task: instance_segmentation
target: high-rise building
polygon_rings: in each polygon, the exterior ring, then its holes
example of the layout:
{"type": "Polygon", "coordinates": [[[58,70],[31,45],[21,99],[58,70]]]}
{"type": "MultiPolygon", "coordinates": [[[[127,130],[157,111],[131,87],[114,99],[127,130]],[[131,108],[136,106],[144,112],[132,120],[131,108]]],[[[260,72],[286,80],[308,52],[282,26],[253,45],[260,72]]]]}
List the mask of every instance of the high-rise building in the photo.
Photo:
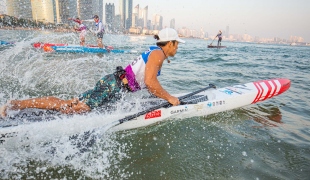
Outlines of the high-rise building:
{"type": "Polygon", "coordinates": [[[78,16],[77,6],[78,4],[77,0],[57,0],[56,3],[56,9],[57,19],[57,23],[67,23],[72,22],[67,19],[69,18],[77,18],[78,16]]]}
{"type": "Polygon", "coordinates": [[[136,13],[139,19],[140,15],[139,16],[140,11],[139,4],[138,4],[134,7],[133,12],[134,13],[136,13]]]}
{"type": "Polygon", "coordinates": [[[97,0],[99,1],[98,4],[99,4],[98,9],[99,12],[98,15],[103,22],[104,19],[104,14],[103,7],[104,9],[103,4],[104,6],[103,0],[97,0]]]}
{"type": "Polygon", "coordinates": [[[152,27],[151,20],[148,20],[147,23],[147,29],[149,30],[153,30],[152,27]]]}
{"type": "Polygon", "coordinates": [[[110,30],[112,28],[114,24],[115,14],[115,8],[114,3],[109,3],[108,5],[106,2],[105,9],[105,20],[106,24],[110,30]]]}
{"type": "Polygon", "coordinates": [[[119,1],[120,3],[119,2],[120,10],[120,15],[122,24],[121,24],[125,30],[128,30],[132,25],[132,16],[133,4],[133,0],[121,0],[119,1]]]}
{"type": "Polygon", "coordinates": [[[171,28],[175,29],[175,19],[173,19],[175,18],[171,19],[170,24],[170,28],[171,28]]]}
{"type": "Polygon", "coordinates": [[[7,13],[9,16],[13,16],[19,18],[28,19],[32,20],[33,19],[32,8],[32,1],[28,0],[21,1],[17,0],[6,0],[7,13]]]}
{"type": "Polygon", "coordinates": [[[124,32],[123,31],[123,27],[121,21],[122,23],[121,19],[121,15],[117,14],[119,15],[116,15],[114,21],[114,25],[113,29],[115,29],[115,32],[120,33],[124,32]]]}
{"type": "Polygon", "coordinates": [[[161,30],[163,26],[163,17],[157,14],[156,14],[153,16],[153,20],[152,24],[153,28],[151,29],[156,30],[161,30]]]}
{"type": "Polygon", "coordinates": [[[139,14],[140,10],[139,7],[139,3],[138,6],[137,4],[133,10],[132,17],[132,27],[137,27],[138,26],[139,14]]]}
{"type": "Polygon", "coordinates": [[[7,14],[7,11],[6,0],[0,0],[0,14],[7,14]]]}
{"type": "Polygon", "coordinates": [[[36,22],[51,23],[55,23],[55,20],[56,14],[54,11],[54,2],[56,1],[50,0],[31,0],[32,14],[33,20],[38,21],[36,22]]]}
{"type": "Polygon", "coordinates": [[[148,19],[148,6],[146,6],[143,10],[143,28],[145,28],[150,29],[147,27],[148,19]]]}
{"type": "Polygon", "coordinates": [[[87,19],[92,19],[92,18],[94,15],[98,15],[101,21],[103,18],[103,7],[102,0],[77,0],[78,4],[77,5],[78,16],[82,19],[86,20],[87,19]]]}

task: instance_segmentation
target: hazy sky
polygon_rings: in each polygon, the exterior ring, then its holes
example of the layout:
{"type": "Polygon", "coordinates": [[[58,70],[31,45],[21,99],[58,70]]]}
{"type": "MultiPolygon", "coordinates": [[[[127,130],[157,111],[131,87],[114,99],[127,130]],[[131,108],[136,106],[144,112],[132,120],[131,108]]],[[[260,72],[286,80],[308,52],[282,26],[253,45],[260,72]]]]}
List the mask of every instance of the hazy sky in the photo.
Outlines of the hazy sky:
{"type": "MultiPolygon", "coordinates": [[[[152,19],[153,14],[158,14],[163,16],[164,26],[169,26],[171,19],[175,18],[176,22],[176,28],[186,27],[192,29],[200,30],[200,27],[210,35],[215,35],[220,29],[225,31],[227,25],[229,29],[230,34],[242,34],[246,33],[252,36],[256,36],[268,38],[278,37],[287,39],[291,36],[302,36],[306,42],[310,43],[310,0],[156,0],[133,0],[133,7],[139,4],[141,9],[148,5],[149,12],[148,19],[152,19]]],[[[105,3],[114,3],[116,7],[116,13],[119,13],[119,0],[104,0],[105,3]]],[[[0,7],[1,3],[5,0],[0,0],[0,7]]]]}
{"type": "MultiPolygon", "coordinates": [[[[225,30],[228,25],[230,34],[242,34],[246,33],[254,37],[255,36],[270,38],[277,37],[288,39],[291,35],[303,37],[306,42],[310,42],[310,0],[157,0],[133,0],[133,7],[139,4],[141,9],[148,5],[149,12],[148,19],[152,19],[153,14],[158,14],[163,16],[164,26],[169,26],[171,18],[175,18],[176,22],[176,28],[186,27],[192,29],[200,30],[202,28],[211,35],[216,34],[220,29],[225,30]]],[[[107,0],[103,2],[110,2],[116,4],[116,14],[119,10],[119,0],[107,0]]]]}

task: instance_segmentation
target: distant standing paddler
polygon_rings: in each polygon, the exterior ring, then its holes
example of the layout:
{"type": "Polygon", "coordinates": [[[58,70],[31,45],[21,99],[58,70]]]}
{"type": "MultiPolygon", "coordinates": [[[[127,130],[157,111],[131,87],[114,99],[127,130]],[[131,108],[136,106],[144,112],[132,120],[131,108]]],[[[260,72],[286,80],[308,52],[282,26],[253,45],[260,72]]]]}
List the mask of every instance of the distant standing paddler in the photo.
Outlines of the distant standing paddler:
{"type": "Polygon", "coordinates": [[[222,36],[222,32],[223,31],[219,30],[218,34],[215,36],[218,37],[218,42],[217,46],[221,46],[222,36]]]}

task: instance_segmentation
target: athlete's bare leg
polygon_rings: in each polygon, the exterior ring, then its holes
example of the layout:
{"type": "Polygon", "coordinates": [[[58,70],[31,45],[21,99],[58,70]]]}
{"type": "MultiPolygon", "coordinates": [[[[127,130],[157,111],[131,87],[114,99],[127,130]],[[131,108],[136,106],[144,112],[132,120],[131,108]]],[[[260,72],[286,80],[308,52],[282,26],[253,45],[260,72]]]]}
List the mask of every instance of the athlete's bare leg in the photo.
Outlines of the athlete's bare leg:
{"type": "Polygon", "coordinates": [[[104,46],[102,42],[102,38],[98,38],[97,40],[98,46],[99,48],[103,48],[104,46]]]}
{"type": "Polygon", "coordinates": [[[2,117],[6,117],[6,112],[8,109],[15,110],[22,110],[28,108],[33,108],[49,110],[53,110],[60,111],[60,112],[68,114],[79,113],[87,112],[91,110],[90,107],[83,102],[80,101],[76,98],[69,100],[65,100],[50,96],[50,97],[35,98],[31,99],[21,100],[13,100],[9,102],[5,105],[0,108],[1,115],[2,117]]]}
{"type": "Polygon", "coordinates": [[[80,43],[81,46],[85,46],[85,38],[81,38],[80,43]]]}

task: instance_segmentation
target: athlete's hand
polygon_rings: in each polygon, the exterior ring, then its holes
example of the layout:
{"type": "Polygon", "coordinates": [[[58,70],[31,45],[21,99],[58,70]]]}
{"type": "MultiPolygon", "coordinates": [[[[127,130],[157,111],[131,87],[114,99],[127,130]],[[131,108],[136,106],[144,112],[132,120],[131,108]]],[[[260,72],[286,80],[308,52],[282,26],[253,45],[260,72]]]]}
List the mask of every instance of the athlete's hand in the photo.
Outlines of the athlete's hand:
{"type": "Polygon", "coordinates": [[[173,96],[171,96],[168,100],[168,102],[174,106],[176,106],[180,104],[180,102],[178,98],[173,96]]]}
{"type": "Polygon", "coordinates": [[[71,100],[66,100],[62,105],[61,103],[60,111],[63,113],[67,114],[71,114],[75,113],[75,107],[78,103],[78,99],[76,98],[75,98],[71,100]]]}

